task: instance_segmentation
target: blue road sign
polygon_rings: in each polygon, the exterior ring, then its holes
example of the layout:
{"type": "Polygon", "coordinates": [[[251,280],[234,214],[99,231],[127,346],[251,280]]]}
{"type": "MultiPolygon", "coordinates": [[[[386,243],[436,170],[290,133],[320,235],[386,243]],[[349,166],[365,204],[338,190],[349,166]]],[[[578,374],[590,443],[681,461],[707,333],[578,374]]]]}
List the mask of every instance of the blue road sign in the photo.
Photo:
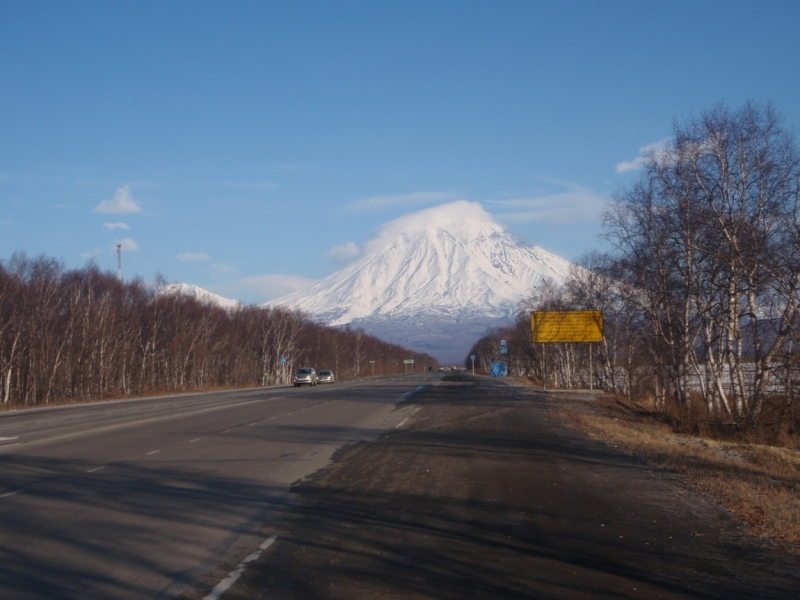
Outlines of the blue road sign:
{"type": "Polygon", "coordinates": [[[286,363],[288,359],[287,358],[286,356],[281,356],[280,358],[280,362],[282,363],[286,363]]]}
{"type": "Polygon", "coordinates": [[[507,367],[506,363],[502,362],[492,362],[491,365],[491,377],[507,377],[507,367]]]}

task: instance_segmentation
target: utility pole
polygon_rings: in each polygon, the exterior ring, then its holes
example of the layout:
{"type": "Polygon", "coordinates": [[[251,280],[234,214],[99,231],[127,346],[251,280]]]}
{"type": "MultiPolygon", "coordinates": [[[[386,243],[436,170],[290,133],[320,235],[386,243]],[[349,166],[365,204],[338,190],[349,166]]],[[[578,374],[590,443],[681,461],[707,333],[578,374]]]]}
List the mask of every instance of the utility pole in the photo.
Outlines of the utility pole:
{"type": "Polygon", "coordinates": [[[118,278],[121,282],[122,280],[122,272],[121,251],[122,245],[121,243],[117,243],[116,248],[117,248],[118,268],[118,278]]]}

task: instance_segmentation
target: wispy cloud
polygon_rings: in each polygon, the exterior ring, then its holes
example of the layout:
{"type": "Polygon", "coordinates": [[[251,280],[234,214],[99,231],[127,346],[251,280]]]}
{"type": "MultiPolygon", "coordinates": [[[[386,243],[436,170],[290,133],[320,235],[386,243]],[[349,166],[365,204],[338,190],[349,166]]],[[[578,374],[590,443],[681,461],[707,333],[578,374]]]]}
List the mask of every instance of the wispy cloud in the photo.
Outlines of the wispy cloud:
{"type": "Polygon", "coordinates": [[[413,193],[396,195],[384,195],[374,196],[350,202],[344,205],[343,209],[349,212],[370,212],[377,211],[397,206],[412,207],[421,205],[441,203],[453,200],[457,198],[457,194],[450,192],[417,192],[413,193]]]}
{"type": "Polygon", "coordinates": [[[228,282],[215,287],[216,292],[228,297],[247,298],[250,302],[263,303],[294,292],[306,290],[318,282],[318,280],[298,276],[277,274],[246,277],[237,281],[228,282]]]}
{"type": "Polygon", "coordinates": [[[668,148],[669,138],[643,146],[639,150],[639,156],[629,161],[624,161],[617,164],[615,169],[619,173],[623,173],[638,170],[644,167],[648,159],[654,156],[658,158],[666,153],[668,148]]]}
{"type": "Polygon", "coordinates": [[[572,222],[595,220],[606,203],[607,197],[589,188],[575,183],[546,179],[544,183],[549,183],[564,190],[524,197],[502,200],[494,200],[486,202],[497,220],[506,224],[521,222],[535,222],[560,224],[572,222]]]}
{"type": "Polygon", "coordinates": [[[338,264],[344,264],[352,260],[360,255],[360,251],[357,245],[351,241],[334,247],[326,253],[326,256],[334,262],[338,264]]]}
{"type": "Polygon", "coordinates": [[[121,244],[121,249],[124,251],[139,251],[140,249],[139,244],[132,239],[128,238],[124,238],[116,242],[114,246],[114,250],[116,251],[116,244],[121,244]]]}
{"type": "Polygon", "coordinates": [[[88,260],[96,256],[105,252],[105,250],[101,247],[98,246],[90,251],[84,252],[80,254],[80,257],[85,260],[88,260]]]}
{"type": "Polygon", "coordinates": [[[141,208],[132,196],[128,185],[116,190],[114,198],[100,202],[94,209],[94,213],[105,214],[124,214],[137,213],[141,212],[141,208]]]}
{"type": "Polygon", "coordinates": [[[131,228],[128,224],[120,222],[114,223],[104,223],[103,226],[110,231],[116,230],[117,229],[128,230],[131,228]]]}
{"type": "Polygon", "coordinates": [[[179,253],[175,258],[182,262],[191,262],[210,261],[210,256],[205,253],[179,253]]]}
{"type": "Polygon", "coordinates": [[[217,275],[226,274],[230,275],[237,272],[238,270],[235,266],[225,263],[215,263],[211,265],[212,272],[217,275]]]}

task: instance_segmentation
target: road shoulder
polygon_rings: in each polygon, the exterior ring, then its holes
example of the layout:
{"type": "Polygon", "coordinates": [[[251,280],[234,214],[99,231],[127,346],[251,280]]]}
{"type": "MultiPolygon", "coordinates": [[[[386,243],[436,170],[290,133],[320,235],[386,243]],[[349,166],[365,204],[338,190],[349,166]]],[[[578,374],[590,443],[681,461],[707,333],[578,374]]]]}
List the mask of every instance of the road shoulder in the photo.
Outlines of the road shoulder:
{"type": "Polygon", "coordinates": [[[529,390],[480,378],[454,377],[411,398],[413,416],[401,427],[371,442],[340,449],[329,466],[293,486],[289,511],[275,543],[255,561],[223,598],[600,598],[786,598],[795,592],[800,581],[797,558],[777,553],[753,537],[717,503],[687,487],[678,477],[654,469],[562,425],[550,412],[553,400],[529,390]]]}

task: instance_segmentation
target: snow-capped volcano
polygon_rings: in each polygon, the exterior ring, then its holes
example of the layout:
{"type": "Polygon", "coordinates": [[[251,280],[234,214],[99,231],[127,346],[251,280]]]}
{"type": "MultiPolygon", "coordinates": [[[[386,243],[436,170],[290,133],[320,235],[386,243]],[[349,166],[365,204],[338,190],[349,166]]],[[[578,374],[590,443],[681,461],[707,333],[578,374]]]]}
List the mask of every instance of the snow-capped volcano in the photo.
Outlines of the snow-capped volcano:
{"type": "Polygon", "coordinates": [[[404,339],[386,338],[425,351],[437,351],[449,346],[446,339],[447,328],[457,334],[468,324],[471,335],[482,334],[486,326],[512,315],[519,301],[530,296],[542,278],[549,278],[560,285],[568,274],[569,262],[540,248],[525,245],[503,230],[479,204],[461,200],[427,209],[399,218],[384,225],[373,239],[365,245],[361,258],[306,290],[285,296],[268,303],[302,310],[330,325],[353,324],[386,336],[387,331],[397,329],[404,339]],[[432,345],[425,341],[426,334],[440,339],[432,345]]]}

